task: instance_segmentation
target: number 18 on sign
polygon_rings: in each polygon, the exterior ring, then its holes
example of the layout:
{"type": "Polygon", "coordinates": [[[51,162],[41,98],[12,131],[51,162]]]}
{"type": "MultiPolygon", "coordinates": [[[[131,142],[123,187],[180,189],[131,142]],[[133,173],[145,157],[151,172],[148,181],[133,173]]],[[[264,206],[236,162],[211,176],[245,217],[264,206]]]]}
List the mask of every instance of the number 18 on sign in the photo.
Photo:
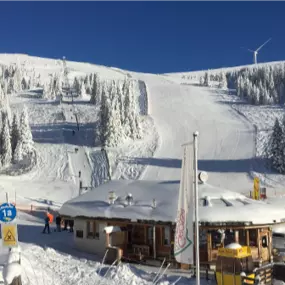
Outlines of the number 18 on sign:
{"type": "Polygon", "coordinates": [[[12,222],[16,217],[16,209],[14,205],[9,203],[5,203],[0,206],[0,221],[6,223],[12,222]]]}

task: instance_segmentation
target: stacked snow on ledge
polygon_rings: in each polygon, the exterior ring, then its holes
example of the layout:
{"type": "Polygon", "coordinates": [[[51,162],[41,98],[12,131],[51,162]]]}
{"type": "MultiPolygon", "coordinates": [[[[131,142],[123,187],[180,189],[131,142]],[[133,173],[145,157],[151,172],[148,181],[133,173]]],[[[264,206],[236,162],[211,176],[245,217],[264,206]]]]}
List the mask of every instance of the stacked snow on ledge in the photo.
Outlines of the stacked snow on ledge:
{"type": "Polygon", "coordinates": [[[242,247],[240,244],[236,243],[232,243],[228,245],[224,248],[234,249],[238,249],[242,247]]]}
{"type": "MultiPolygon", "coordinates": [[[[80,216],[91,217],[120,218],[136,220],[138,219],[171,222],[175,222],[176,219],[179,188],[179,181],[153,181],[141,180],[137,181],[125,180],[114,180],[100,186],[92,191],[64,203],[60,211],[61,214],[73,217],[80,216]],[[108,196],[110,191],[114,191],[116,198],[114,204],[110,204],[108,196]],[[126,200],[128,193],[131,193],[133,197],[133,203],[129,206],[126,200]],[[156,205],[154,206],[154,199],[156,205]]],[[[229,191],[206,184],[201,184],[199,187],[199,200],[200,205],[199,212],[199,218],[202,223],[238,222],[242,223],[263,224],[268,224],[281,223],[285,216],[285,208],[273,206],[261,201],[252,200],[238,193],[229,191]]]]}

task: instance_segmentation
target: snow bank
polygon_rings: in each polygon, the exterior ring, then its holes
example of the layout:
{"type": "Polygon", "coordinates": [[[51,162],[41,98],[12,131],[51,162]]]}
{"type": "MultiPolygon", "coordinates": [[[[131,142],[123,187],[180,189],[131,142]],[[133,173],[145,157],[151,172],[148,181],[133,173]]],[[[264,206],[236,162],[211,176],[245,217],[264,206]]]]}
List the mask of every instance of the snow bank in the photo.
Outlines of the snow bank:
{"type": "Polygon", "coordinates": [[[19,277],[22,273],[22,268],[20,264],[15,262],[11,263],[10,263],[5,266],[4,265],[3,272],[3,278],[6,284],[11,284],[14,279],[14,278],[19,277]]]}
{"type": "Polygon", "coordinates": [[[3,269],[3,273],[2,274],[6,285],[11,284],[14,279],[14,278],[19,277],[22,273],[22,267],[20,263],[20,255],[21,251],[20,247],[16,247],[11,249],[8,255],[8,259],[3,269]]]}
{"type": "MultiPolygon", "coordinates": [[[[55,284],[66,285],[76,284],[93,285],[123,285],[128,284],[137,285],[141,284],[149,285],[153,284],[153,280],[156,275],[157,268],[152,268],[148,272],[127,264],[122,264],[118,266],[101,265],[101,263],[88,260],[84,258],[79,259],[74,257],[71,255],[62,254],[50,248],[44,249],[38,246],[32,245],[25,245],[23,252],[23,265],[24,271],[23,278],[23,285],[55,284]]],[[[179,277],[173,276],[167,272],[169,275],[164,275],[158,283],[161,285],[170,285],[179,277]]],[[[179,280],[176,284],[178,285],[191,284],[196,280],[184,277],[179,280]]],[[[200,284],[204,285],[203,279],[200,284]]]]}

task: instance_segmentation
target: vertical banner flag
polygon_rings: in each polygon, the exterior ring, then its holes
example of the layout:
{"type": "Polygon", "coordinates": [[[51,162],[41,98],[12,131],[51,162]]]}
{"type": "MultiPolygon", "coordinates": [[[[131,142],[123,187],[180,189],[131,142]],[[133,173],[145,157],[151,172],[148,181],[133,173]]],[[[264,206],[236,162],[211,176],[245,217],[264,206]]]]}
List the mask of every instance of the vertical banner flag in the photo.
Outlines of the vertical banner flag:
{"type": "Polygon", "coordinates": [[[193,168],[194,164],[193,157],[191,151],[194,147],[190,145],[185,145],[183,155],[182,161],[181,176],[179,192],[178,203],[178,208],[176,221],[176,225],[174,247],[174,255],[177,262],[187,264],[194,264],[193,255],[193,211],[194,207],[193,186],[193,168]]]}
{"type": "Polygon", "coordinates": [[[259,179],[260,178],[256,177],[254,179],[254,198],[255,200],[259,200],[260,198],[259,179]]]}

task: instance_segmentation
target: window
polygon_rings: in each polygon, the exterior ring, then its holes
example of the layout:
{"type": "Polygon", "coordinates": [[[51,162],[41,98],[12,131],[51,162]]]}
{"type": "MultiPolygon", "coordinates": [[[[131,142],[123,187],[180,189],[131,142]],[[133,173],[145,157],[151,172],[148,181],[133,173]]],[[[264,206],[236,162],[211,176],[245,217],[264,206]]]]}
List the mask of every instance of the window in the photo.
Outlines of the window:
{"type": "Polygon", "coordinates": [[[153,244],[153,227],[148,227],[147,232],[148,239],[148,243],[153,244]]]}
{"type": "Polygon", "coordinates": [[[257,246],[257,229],[250,229],[249,232],[249,236],[250,246],[257,246]]]}
{"type": "Polygon", "coordinates": [[[241,229],[240,231],[239,229],[239,244],[242,245],[247,245],[246,230],[241,229]]]}
{"type": "Polygon", "coordinates": [[[83,231],[81,230],[76,230],[76,238],[83,238],[83,231]]]}
{"type": "Polygon", "coordinates": [[[87,238],[92,239],[99,239],[99,223],[94,221],[87,221],[87,238]]]}
{"type": "Polygon", "coordinates": [[[234,230],[226,230],[225,233],[225,237],[224,244],[225,246],[235,242],[235,234],[234,230]]]}
{"type": "Polygon", "coordinates": [[[262,244],[263,249],[264,248],[268,247],[268,243],[267,236],[262,236],[261,240],[262,244]]]}
{"type": "Polygon", "coordinates": [[[212,249],[216,249],[220,247],[221,245],[223,236],[222,235],[219,231],[215,230],[211,230],[213,231],[209,231],[211,232],[212,240],[212,249]]]}
{"type": "Polygon", "coordinates": [[[203,229],[204,230],[200,230],[199,233],[199,245],[200,249],[206,249],[207,251],[207,231],[203,229]]]}
{"type": "Polygon", "coordinates": [[[170,245],[170,228],[169,226],[165,226],[163,229],[163,245],[170,245]]]}

